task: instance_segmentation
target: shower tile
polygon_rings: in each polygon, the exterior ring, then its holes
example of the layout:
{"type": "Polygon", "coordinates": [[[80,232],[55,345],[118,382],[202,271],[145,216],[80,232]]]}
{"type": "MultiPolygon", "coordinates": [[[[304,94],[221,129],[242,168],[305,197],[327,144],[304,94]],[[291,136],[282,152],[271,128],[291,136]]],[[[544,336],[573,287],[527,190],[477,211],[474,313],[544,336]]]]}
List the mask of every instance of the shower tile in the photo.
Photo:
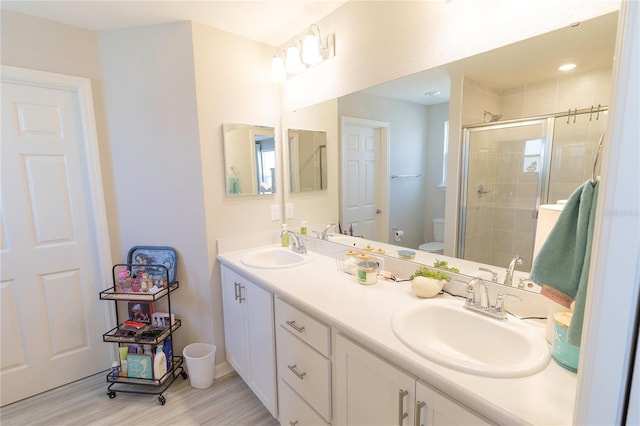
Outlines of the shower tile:
{"type": "Polygon", "coordinates": [[[495,230],[491,236],[491,247],[493,252],[509,253],[513,253],[514,233],[511,231],[507,231],[495,230]]]}
{"type": "Polygon", "coordinates": [[[514,209],[505,208],[501,207],[494,207],[492,211],[492,230],[502,230],[513,231],[515,226],[516,220],[516,215],[514,209]]]}

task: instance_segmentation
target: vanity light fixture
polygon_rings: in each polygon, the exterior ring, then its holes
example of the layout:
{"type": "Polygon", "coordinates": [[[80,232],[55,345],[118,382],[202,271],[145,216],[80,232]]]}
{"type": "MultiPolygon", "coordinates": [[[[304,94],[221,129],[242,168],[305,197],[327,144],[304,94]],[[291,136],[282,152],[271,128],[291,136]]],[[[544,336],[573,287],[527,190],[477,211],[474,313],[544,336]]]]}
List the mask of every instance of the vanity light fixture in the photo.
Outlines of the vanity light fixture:
{"type": "Polygon", "coordinates": [[[560,71],[569,71],[574,69],[575,67],[576,69],[576,64],[570,63],[569,63],[561,65],[558,69],[560,71]]]}
{"type": "Polygon", "coordinates": [[[300,53],[298,47],[294,46],[287,48],[286,52],[285,69],[289,74],[297,74],[303,71],[305,68],[304,64],[301,62],[300,53]]]}
{"type": "Polygon", "coordinates": [[[323,39],[320,32],[318,25],[313,24],[303,39],[294,41],[293,45],[287,48],[274,56],[272,63],[271,75],[273,81],[284,81],[288,75],[294,75],[299,73],[310,67],[318,64],[335,55],[335,38],[332,33],[323,39]]]}

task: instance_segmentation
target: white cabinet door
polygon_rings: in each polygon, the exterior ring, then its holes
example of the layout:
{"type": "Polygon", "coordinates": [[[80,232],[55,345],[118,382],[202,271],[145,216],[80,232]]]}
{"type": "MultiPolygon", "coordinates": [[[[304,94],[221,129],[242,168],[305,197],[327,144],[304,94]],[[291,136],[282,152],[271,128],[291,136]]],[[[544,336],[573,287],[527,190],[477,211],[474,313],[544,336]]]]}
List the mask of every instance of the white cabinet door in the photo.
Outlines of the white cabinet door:
{"type": "Polygon", "coordinates": [[[491,425],[492,423],[453,400],[441,394],[418,379],[416,383],[416,416],[417,420],[415,424],[421,426],[484,426],[491,425]]]}
{"type": "Polygon", "coordinates": [[[272,415],[277,418],[276,387],[275,339],[274,326],[273,295],[269,292],[245,279],[241,286],[246,289],[248,349],[249,373],[248,384],[272,415]]]}
{"type": "Polygon", "coordinates": [[[415,379],[372,353],[340,335],[336,335],[336,420],[338,425],[361,425],[365,426],[382,425],[412,425],[415,400],[415,379]]]}
{"type": "Polygon", "coordinates": [[[274,319],[273,304],[273,295],[239,274],[222,265],[221,271],[224,318],[225,344],[227,360],[248,385],[274,417],[277,417],[274,319]]]}
{"type": "Polygon", "coordinates": [[[247,305],[240,302],[238,294],[241,290],[240,286],[243,279],[238,274],[223,266],[221,270],[224,324],[226,357],[227,361],[245,381],[247,381],[248,371],[247,353],[248,341],[245,309],[247,305]]]}

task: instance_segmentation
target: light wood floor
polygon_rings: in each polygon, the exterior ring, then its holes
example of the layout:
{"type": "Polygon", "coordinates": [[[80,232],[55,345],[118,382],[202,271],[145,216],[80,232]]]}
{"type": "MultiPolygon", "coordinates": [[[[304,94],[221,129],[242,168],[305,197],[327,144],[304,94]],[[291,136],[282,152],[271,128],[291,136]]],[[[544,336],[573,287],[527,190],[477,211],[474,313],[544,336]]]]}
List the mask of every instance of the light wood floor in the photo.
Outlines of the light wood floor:
{"type": "Polygon", "coordinates": [[[146,395],[119,393],[111,400],[106,393],[107,385],[104,372],[96,375],[0,408],[0,423],[4,426],[49,425],[53,426],[66,425],[103,425],[134,426],[149,425],[159,426],[167,425],[254,425],[277,426],[277,422],[236,373],[231,374],[216,380],[211,388],[203,390],[191,388],[188,379],[177,378],[164,394],[167,403],[163,406],[159,403],[157,395],[146,395]]]}

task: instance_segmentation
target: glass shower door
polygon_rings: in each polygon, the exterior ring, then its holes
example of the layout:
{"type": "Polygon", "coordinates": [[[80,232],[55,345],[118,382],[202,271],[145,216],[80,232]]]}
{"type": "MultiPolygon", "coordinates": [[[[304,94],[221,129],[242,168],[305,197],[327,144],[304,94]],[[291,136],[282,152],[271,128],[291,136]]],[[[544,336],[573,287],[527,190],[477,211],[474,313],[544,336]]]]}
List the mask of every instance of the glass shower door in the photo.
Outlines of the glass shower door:
{"type": "Polygon", "coordinates": [[[541,119],[465,128],[463,152],[463,181],[461,205],[460,238],[458,248],[458,257],[478,262],[506,267],[514,255],[519,254],[524,261],[518,270],[529,271],[531,267],[538,208],[544,189],[545,162],[549,123],[548,119],[541,119]]]}

